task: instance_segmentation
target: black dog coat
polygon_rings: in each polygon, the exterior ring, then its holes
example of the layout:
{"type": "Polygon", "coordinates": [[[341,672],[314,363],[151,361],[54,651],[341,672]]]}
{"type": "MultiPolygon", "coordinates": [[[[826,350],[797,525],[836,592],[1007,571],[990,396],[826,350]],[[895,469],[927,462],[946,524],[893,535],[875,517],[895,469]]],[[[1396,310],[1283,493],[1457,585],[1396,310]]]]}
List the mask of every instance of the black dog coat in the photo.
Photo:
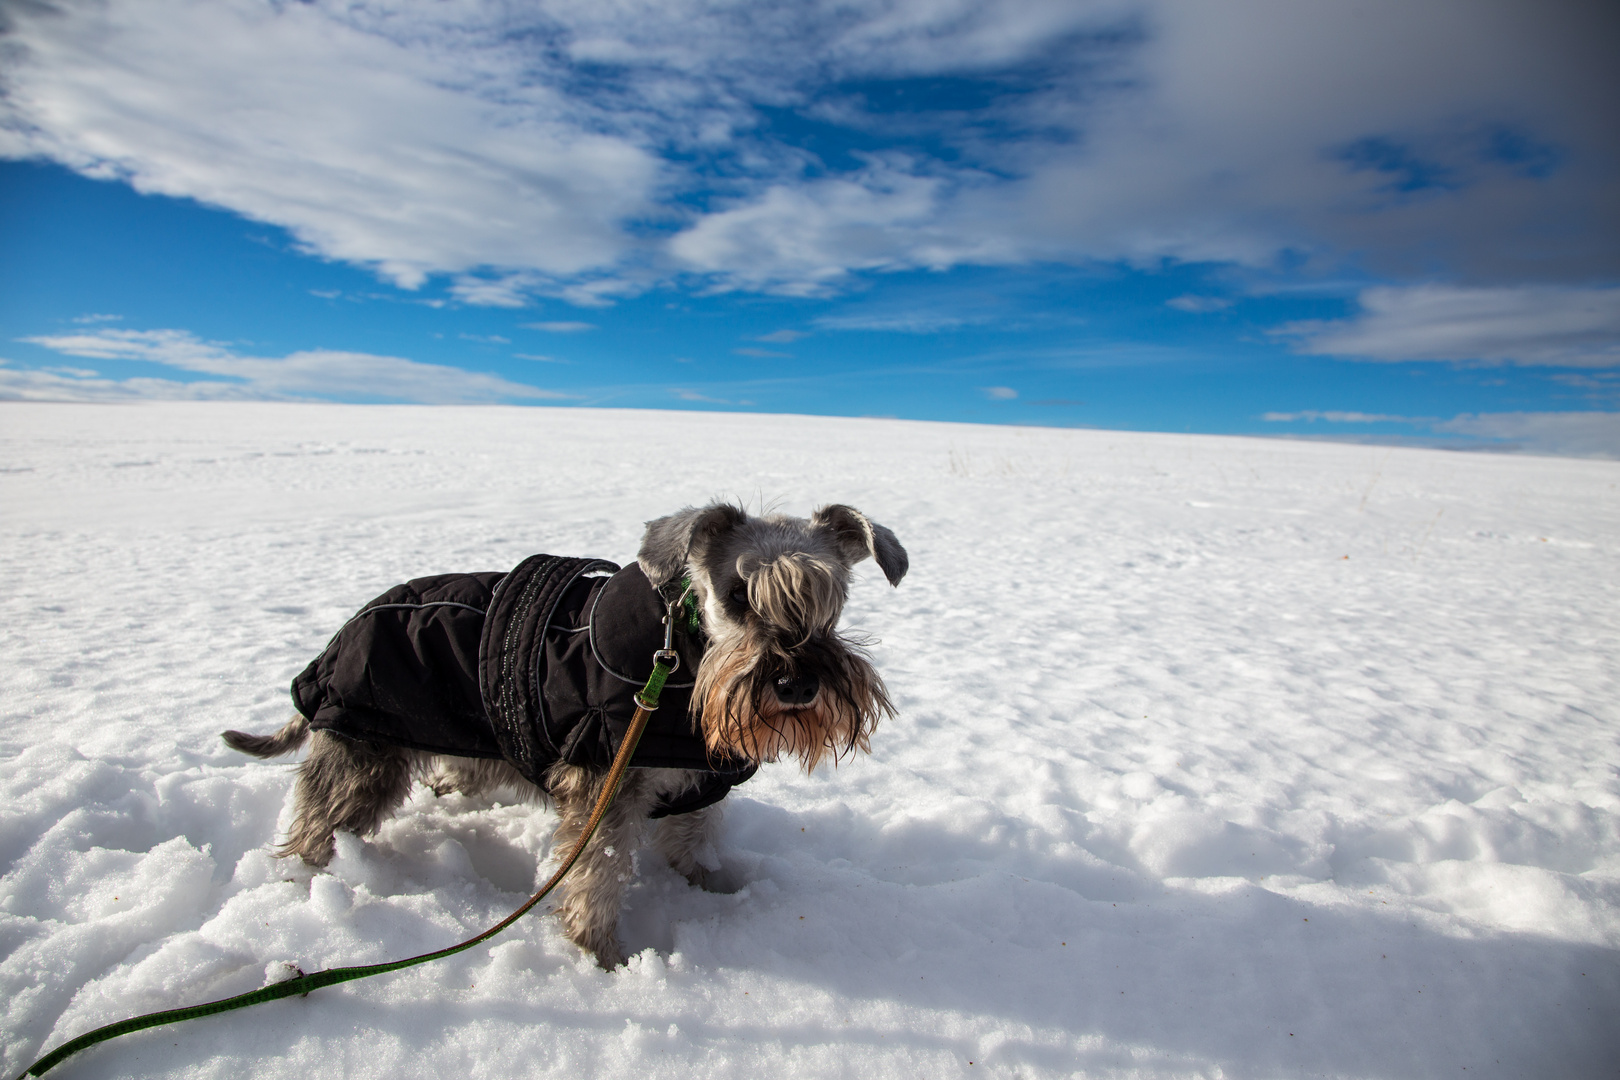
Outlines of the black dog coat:
{"type": "MultiPolygon", "coordinates": [[[[534,555],[508,573],[449,574],[416,579],[390,589],[353,616],[291,686],[294,703],[315,730],[432,753],[505,760],[539,787],[547,767],[556,762],[606,769],[634,716],[633,694],[644,686],[663,638],[664,601],[635,563],[626,568],[601,560],[534,555]]],[[[718,801],[754,773],[756,765],[711,760],[689,714],[694,675],[706,643],[700,638],[677,632],[674,643],[680,659],[630,763],[631,767],[691,769],[703,774],[697,786],[662,803],[652,817],[691,812],[718,801]]]]}

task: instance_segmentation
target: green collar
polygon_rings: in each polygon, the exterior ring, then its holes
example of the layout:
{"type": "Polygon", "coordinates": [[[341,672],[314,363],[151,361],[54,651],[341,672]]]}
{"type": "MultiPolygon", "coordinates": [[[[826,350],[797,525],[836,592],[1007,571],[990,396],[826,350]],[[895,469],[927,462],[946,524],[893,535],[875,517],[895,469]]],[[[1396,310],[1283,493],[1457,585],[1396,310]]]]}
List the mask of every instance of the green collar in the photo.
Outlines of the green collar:
{"type": "Polygon", "coordinates": [[[682,604],[682,620],[679,627],[683,632],[691,636],[697,636],[701,631],[701,620],[695,593],[688,591],[691,583],[689,578],[683,575],[680,584],[680,589],[686,594],[682,604]]]}

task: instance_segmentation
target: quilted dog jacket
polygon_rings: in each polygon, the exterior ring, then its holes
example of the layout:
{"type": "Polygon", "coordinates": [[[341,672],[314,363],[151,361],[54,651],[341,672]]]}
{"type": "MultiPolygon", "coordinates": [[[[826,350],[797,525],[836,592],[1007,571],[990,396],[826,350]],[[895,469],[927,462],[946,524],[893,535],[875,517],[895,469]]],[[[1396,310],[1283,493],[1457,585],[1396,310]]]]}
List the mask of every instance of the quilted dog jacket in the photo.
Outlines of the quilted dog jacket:
{"type": "MultiPolygon", "coordinates": [[[[605,769],[610,764],[634,714],[633,694],[644,686],[663,638],[664,602],[635,563],[623,569],[602,560],[535,555],[507,573],[448,574],[416,579],[386,591],[351,618],[291,686],[295,705],[314,730],[434,753],[505,760],[538,786],[547,767],[557,761],[605,769]]],[[[630,766],[695,770],[703,774],[697,787],[662,804],[652,816],[690,812],[718,801],[757,769],[753,764],[711,760],[689,714],[694,675],[705,641],[677,632],[674,642],[682,663],[665,687],[630,766]]]]}

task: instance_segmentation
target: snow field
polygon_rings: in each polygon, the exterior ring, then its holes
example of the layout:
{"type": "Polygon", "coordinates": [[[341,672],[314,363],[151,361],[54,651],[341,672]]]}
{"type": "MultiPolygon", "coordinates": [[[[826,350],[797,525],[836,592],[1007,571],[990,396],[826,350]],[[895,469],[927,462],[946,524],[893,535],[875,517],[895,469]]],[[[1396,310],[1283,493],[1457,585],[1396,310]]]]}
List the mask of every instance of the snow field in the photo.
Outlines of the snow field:
{"type": "Polygon", "coordinates": [[[436,571],[506,569],[537,550],[630,560],[644,520],[718,495],[803,513],[821,502],[849,502],[896,530],[913,570],[895,591],[866,563],[844,623],[867,632],[900,711],[863,757],[811,775],[772,765],[729,797],[721,854],[740,891],[707,895],[645,858],[621,929],[636,957],[616,974],[599,972],[542,917],[531,916],[489,945],[423,968],[119,1040],[69,1061],[53,1075],[758,1077],[1612,1076],[1620,1059],[1620,685],[1620,464],[1292,442],[817,418],[533,409],[168,404],[124,407],[0,405],[0,994],[8,1003],[0,1045],[7,1075],[81,1031],[134,1014],[249,991],[283,970],[382,961],[450,944],[504,917],[543,877],[553,820],[534,806],[418,794],[376,837],[343,839],[329,873],[272,860],[265,848],[286,824],[293,766],[243,759],[216,738],[225,727],[267,731],[291,715],[286,685],[354,609],[392,583],[436,571]]]}

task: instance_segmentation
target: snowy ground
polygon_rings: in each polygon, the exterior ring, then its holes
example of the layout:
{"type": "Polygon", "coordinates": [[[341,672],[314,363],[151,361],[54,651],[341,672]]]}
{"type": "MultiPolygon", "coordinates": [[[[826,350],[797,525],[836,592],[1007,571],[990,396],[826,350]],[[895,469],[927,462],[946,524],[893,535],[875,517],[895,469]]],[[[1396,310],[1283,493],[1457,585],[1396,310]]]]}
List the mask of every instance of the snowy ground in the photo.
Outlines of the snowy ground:
{"type": "Polygon", "coordinates": [[[848,501],[895,530],[911,551],[912,573],[896,591],[867,563],[846,619],[882,638],[875,652],[901,710],[866,757],[811,776],[771,766],[729,799],[722,856],[749,884],[735,895],[708,895],[646,861],[623,924],[631,966],[604,974],[534,915],[490,945],[424,968],[116,1041],[68,1062],[53,1076],[406,1077],[1561,1077],[1615,1076],[1620,1063],[1620,464],[1272,441],[831,419],[550,410],[241,405],[68,406],[0,405],[0,992],[5,1076],[72,1035],[131,1014],[245,992],[277,969],[382,961],[451,943],[499,919],[529,893],[548,855],[549,815],[523,807],[420,796],[375,838],[344,841],[329,874],[273,861],[264,849],[285,819],[292,766],[244,760],[218,742],[221,728],[271,729],[291,713],[285,686],[353,609],[395,581],[437,571],[505,569],[536,550],[631,559],[643,520],[718,495],[804,512],[820,501],[848,501]]]}

